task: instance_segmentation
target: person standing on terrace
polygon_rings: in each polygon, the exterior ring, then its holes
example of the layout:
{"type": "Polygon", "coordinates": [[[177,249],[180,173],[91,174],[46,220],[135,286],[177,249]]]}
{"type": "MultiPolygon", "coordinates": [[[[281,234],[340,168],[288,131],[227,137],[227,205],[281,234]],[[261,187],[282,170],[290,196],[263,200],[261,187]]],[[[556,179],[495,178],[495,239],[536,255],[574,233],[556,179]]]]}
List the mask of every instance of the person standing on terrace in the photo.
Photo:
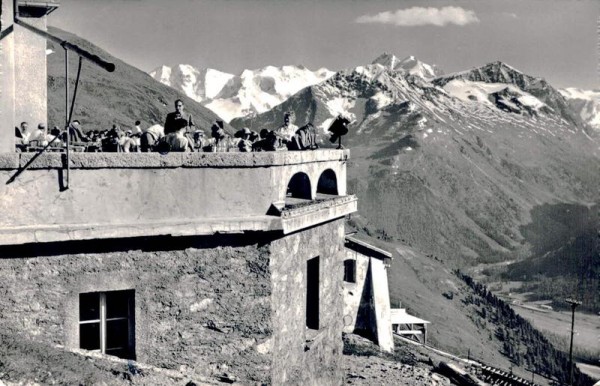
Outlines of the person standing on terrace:
{"type": "Polygon", "coordinates": [[[183,101],[180,99],[175,100],[175,111],[167,114],[164,127],[164,134],[166,135],[177,132],[182,126],[178,121],[185,121],[185,125],[190,128],[195,127],[192,116],[191,114],[188,114],[183,111],[184,107],[183,101]]]}

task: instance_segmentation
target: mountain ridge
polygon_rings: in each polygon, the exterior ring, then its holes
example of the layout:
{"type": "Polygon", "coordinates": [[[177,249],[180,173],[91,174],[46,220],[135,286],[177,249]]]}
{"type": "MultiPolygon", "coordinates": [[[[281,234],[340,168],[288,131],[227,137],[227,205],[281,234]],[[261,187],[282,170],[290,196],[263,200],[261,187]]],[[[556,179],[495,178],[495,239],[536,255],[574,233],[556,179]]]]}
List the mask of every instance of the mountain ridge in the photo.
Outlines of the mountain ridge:
{"type": "Polygon", "coordinates": [[[226,73],[213,69],[199,69],[192,66],[182,64],[172,67],[162,66],[150,72],[150,76],[169,86],[182,91],[189,97],[205,106],[228,122],[237,117],[252,115],[264,112],[279,104],[292,95],[303,88],[326,79],[334,73],[324,68],[312,71],[301,65],[288,65],[279,67],[269,66],[254,70],[245,69],[238,75],[226,73]]]}
{"type": "Polygon", "coordinates": [[[600,135],[600,89],[592,90],[584,90],[576,88],[567,88],[561,89],[559,91],[567,101],[572,110],[579,114],[579,117],[594,130],[596,135],[600,135]]]}
{"type": "Polygon", "coordinates": [[[436,78],[433,83],[442,87],[453,80],[460,79],[475,82],[491,83],[512,84],[534,96],[551,108],[558,110],[563,117],[569,122],[579,127],[583,127],[583,122],[579,118],[569,107],[567,102],[558,90],[554,88],[547,82],[543,78],[530,76],[501,61],[495,61],[482,66],[436,78]]]}
{"type": "MultiPolygon", "coordinates": [[[[582,128],[568,121],[572,112],[555,108],[543,109],[544,103],[514,85],[500,84],[498,90],[486,94],[485,101],[458,98],[436,84],[376,64],[340,71],[328,80],[304,89],[272,110],[254,117],[232,120],[233,127],[276,128],[282,121],[284,111],[295,110],[297,124],[314,123],[323,139],[331,119],[342,112],[356,121],[344,142],[354,150],[348,173],[348,185],[363,201],[355,219],[356,227],[372,234],[411,244],[428,253],[452,255],[456,262],[495,261],[524,257],[529,253],[527,242],[518,228],[528,222],[530,210],[544,202],[596,202],[600,182],[591,171],[597,166],[600,151],[597,139],[590,138],[582,128]],[[512,103],[511,98],[521,98],[531,104],[519,111],[501,108],[512,103]],[[434,214],[445,220],[432,222],[434,214]]],[[[556,90],[549,87],[543,88],[552,94],[556,90]]]]}
{"type": "Polygon", "coordinates": [[[411,55],[401,60],[393,54],[385,52],[373,60],[372,64],[381,64],[386,68],[395,71],[404,71],[409,74],[420,77],[427,80],[432,80],[437,77],[441,76],[445,73],[435,65],[430,65],[419,60],[415,57],[411,55]]]}
{"type": "MultiPolygon", "coordinates": [[[[203,69],[181,64],[171,67],[163,65],[148,73],[155,79],[184,93],[189,97],[204,105],[228,122],[235,119],[258,115],[271,109],[302,89],[324,81],[336,73],[324,68],[312,71],[301,65],[275,67],[270,65],[254,70],[247,69],[236,75],[209,68],[203,69]],[[289,74],[296,72],[295,79],[289,79],[289,74]]],[[[506,84],[520,89],[519,95],[515,95],[514,89],[496,90],[497,94],[489,97],[505,109],[534,114],[538,107],[559,110],[567,121],[579,127],[586,127],[586,132],[592,136],[600,136],[600,92],[568,88],[559,90],[554,88],[542,78],[525,74],[509,64],[498,60],[472,69],[446,74],[436,66],[422,62],[412,55],[401,59],[392,53],[384,52],[372,61],[370,65],[359,66],[354,69],[378,65],[383,69],[402,72],[443,88],[449,83],[455,81],[477,82],[491,84],[506,84]],[[525,104],[521,101],[509,103],[511,99],[521,99],[526,98],[525,104]]]]}

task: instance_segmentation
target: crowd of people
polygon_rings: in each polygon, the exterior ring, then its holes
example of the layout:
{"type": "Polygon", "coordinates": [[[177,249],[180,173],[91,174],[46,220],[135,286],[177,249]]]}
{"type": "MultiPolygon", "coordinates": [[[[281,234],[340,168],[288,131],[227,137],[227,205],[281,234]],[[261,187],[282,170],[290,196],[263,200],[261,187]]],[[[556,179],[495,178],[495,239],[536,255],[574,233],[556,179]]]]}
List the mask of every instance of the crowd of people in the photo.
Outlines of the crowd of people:
{"type": "Polygon", "coordinates": [[[36,130],[30,131],[28,122],[22,122],[19,127],[15,127],[16,145],[17,151],[36,151],[42,148],[61,152],[66,146],[68,136],[69,147],[79,151],[96,152],[223,152],[240,152],[298,150],[313,150],[318,148],[315,128],[311,123],[299,128],[294,124],[295,114],[291,111],[285,113],[283,124],[274,130],[263,129],[259,132],[244,128],[231,135],[225,131],[223,121],[217,120],[213,123],[209,135],[195,125],[192,115],[184,111],[184,106],[182,100],[176,100],[175,110],[167,115],[164,126],[156,124],[142,129],[140,121],[135,121],[133,128],[125,130],[116,125],[106,130],[92,130],[84,132],[78,120],[73,120],[67,130],[62,131],[56,125],[49,133],[45,124],[39,124],[36,130]]]}

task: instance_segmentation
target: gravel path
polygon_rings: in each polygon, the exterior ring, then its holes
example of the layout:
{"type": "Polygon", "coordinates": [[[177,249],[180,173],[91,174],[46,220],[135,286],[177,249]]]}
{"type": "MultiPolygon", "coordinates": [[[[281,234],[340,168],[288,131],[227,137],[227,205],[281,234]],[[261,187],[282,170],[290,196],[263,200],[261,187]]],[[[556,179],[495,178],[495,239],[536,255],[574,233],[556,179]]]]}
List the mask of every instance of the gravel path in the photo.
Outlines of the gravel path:
{"type": "Polygon", "coordinates": [[[350,385],[403,385],[428,386],[451,385],[450,381],[446,378],[438,374],[432,372],[430,368],[409,365],[373,356],[362,356],[344,355],[345,384],[350,385]]]}

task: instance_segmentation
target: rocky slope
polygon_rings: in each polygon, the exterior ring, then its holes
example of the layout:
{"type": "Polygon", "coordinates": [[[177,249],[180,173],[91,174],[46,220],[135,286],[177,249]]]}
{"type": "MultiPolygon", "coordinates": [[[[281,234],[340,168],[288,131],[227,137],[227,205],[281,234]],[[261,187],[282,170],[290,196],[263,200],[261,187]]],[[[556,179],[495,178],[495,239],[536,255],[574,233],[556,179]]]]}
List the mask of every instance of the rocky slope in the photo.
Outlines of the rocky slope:
{"type": "Polygon", "coordinates": [[[164,84],[183,92],[189,97],[205,106],[228,122],[234,118],[253,115],[267,111],[279,104],[303,88],[322,82],[334,73],[324,68],[312,71],[302,66],[285,66],[279,67],[269,66],[254,70],[245,70],[239,75],[230,74],[211,69],[198,69],[189,65],[179,65],[172,68],[163,66],[151,72],[150,76],[164,84]]]}

